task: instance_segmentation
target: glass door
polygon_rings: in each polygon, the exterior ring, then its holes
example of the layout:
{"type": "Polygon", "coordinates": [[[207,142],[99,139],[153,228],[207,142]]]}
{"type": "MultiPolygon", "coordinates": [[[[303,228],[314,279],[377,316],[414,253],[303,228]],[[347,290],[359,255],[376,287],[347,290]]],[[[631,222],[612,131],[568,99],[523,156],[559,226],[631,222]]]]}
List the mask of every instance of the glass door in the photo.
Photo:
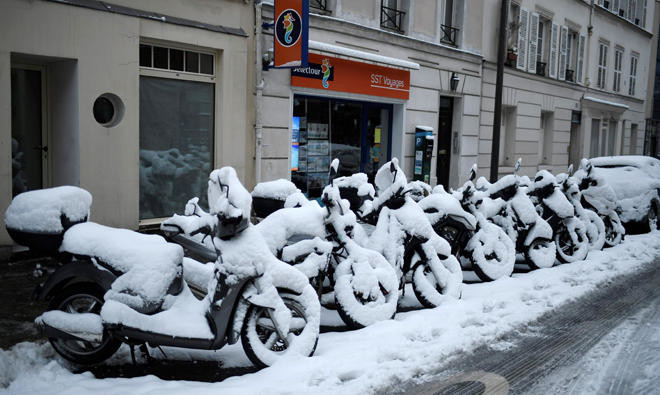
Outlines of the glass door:
{"type": "Polygon", "coordinates": [[[11,69],[11,115],[12,139],[11,143],[12,151],[12,197],[25,191],[43,188],[46,184],[48,151],[45,117],[43,113],[45,109],[45,71],[42,67],[26,65],[14,65],[11,69]]]}
{"type": "Polygon", "coordinates": [[[367,174],[370,182],[373,182],[376,173],[380,167],[389,160],[391,154],[390,141],[390,136],[392,105],[373,104],[369,103],[365,105],[363,143],[361,167],[361,171],[367,174]]]}

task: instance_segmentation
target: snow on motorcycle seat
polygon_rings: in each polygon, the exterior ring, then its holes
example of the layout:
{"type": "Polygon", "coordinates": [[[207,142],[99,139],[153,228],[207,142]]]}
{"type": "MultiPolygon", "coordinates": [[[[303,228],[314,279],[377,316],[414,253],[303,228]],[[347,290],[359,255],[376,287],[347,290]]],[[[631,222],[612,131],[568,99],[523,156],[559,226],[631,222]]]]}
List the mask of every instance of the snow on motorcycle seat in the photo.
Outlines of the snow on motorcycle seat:
{"type": "Polygon", "coordinates": [[[143,234],[129,230],[108,227],[91,222],[76,224],[65,232],[60,250],[73,254],[93,257],[119,274],[104,297],[106,300],[114,300],[124,304],[142,313],[149,314],[159,309],[166,294],[178,294],[182,288],[183,268],[182,270],[183,252],[182,246],[167,242],[161,236],[143,234]]]}
{"type": "Polygon", "coordinates": [[[58,251],[61,244],[64,232],[70,227],[78,223],[87,221],[92,203],[92,197],[90,193],[83,189],[73,186],[61,186],[59,187],[23,192],[15,197],[5,212],[5,224],[9,234],[16,243],[26,246],[34,250],[50,253],[58,251]]]}

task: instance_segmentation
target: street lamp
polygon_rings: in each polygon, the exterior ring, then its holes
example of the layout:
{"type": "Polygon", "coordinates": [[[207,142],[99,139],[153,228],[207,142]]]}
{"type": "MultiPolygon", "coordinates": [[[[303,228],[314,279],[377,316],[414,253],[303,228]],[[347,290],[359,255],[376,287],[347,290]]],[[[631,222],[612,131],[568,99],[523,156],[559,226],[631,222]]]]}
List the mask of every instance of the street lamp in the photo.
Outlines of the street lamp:
{"type": "Polygon", "coordinates": [[[450,87],[451,91],[456,91],[458,86],[459,80],[459,78],[454,71],[452,74],[450,80],[450,87]]]}

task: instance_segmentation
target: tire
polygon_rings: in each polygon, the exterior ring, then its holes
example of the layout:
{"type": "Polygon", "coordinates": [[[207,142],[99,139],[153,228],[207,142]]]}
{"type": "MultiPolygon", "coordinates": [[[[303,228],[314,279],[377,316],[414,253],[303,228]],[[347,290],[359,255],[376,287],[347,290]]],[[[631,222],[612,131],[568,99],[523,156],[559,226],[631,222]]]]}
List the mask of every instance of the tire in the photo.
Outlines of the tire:
{"type": "Polygon", "coordinates": [[[315,351],[319,335],[319,325],[308,325],[309,321],[304,299],[296,295],[280,293],[280,295],[285,305],[292,312],[292,324],[287,336],[289,343],[288,348],[277,334],[268,315],[267,308],[251,304],[246,314],[241,330],[241,340],[245,353],[253,364],[260,368],[270,366],[283,356],[293,351],[306,356],[311,356],[315,351]],[[302,319],[304,323],[301,330],[299,325],[294,325],[297,319],[302,319]],[[270,342],[270,346],[264,344],[270,342]]]}
{"type": "Polygon", "coordinates": [[[462,273],[460,265],[454,256],[450,256],[442,262],[437,256],[435,260],[422,261],[416,253],[412,263],[413,271],[412,280],[413,290],[417,298],[422,305],[427,308],[433,308],[440,305],[449,298],[458,299],[461,295],[462,273]],[[444,275],[444,284],[440,284],[434,274],[430,265],[437,265],[438,270],[444,275]],[[420,262],[415,264],[415,259],[420,262]]]}
{"type": "Polygon", "coordinates": [[[398,300],[398,277],[393,267],[377,252],[365,251],[367,261],[363,260],[359,261],[349,258],[342,260],[335,269],[335,296],[337,311],[344,322],[352,329],[359,329],[379,321],[391,319],[396,312],[398,300]]]}
{"type": "Polygon", "coordinates": [[[557,248],[557,259],[562,263],[570,263],[585,259],[589,250],[588,238],[586,232],[586,228],[583,222],[573,217],[559,227],[555,234],[554,240],[557,248]]]}
{"type": "Polygon", "coordinates": [[[606,233],[605,240],[605,247],[612,247],[619,244],[623,240],[624,229],[616,212],[612,212],[602,218],[605,226],[606,233]]]}
{"type": "Polygon", "coordinates": [[[552,267],[554,264],[557,252],[556,244],[550,240],[538,238],[533,240],[529,247],[525,249],[524,256],[527,263],[533,270],[552,267]]]}
{"type": "MultiPolygon", "coordinates": [[[[67,360],[75,364],[84,366],[97,364],[107,359],[115,353],[121,344],[119,340],[112,338],[105,330],[103,336],[101,343],[82,341],[67,340],[55,338],[49,338],[49,341],[58,354],[67,360]]],[[[89,283],[75,283],[64,288],[54,296],[49,305],[48,310],[59,310],[74,313],[92,313],[99,314],[104,301],[103,297],[105,292],[97,285],[89,283]]]]}
{"type": "Polygon", "coordinates": [[[606,234],[605,229],[605,225],[603,221],[598,214],[593,211],[584,209],[583,220],[587,227],[587,236],[589,241],[590,249],[593,250],[602,250],[605,243],[605,238],[606,234]]]}
{"type": "Polygon", "coordinates": [[[499,227],[491,223],[487,223],[474,234],[467,244],[466,251],[472,262],[473,269],[478,277],[485,282],[496,280],[502,277],[507,277],[511,275],[513,271],[515,263],[515,246],[507,234],[499,227]]]}
{"type": "Polygon", "coordinates": [[[657,200],[652,202],[647,215],[647,224],[649,232],[656,230],[660,230],[660,204],[657,200]]]}

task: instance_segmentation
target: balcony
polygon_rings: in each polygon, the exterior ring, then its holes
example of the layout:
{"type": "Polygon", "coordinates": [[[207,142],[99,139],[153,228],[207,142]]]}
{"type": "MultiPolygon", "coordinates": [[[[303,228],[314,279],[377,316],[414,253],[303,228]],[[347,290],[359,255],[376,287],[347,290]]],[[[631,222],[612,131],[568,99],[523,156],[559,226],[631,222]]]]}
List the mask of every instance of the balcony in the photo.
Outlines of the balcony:
{"type": "Polygon", "coordinates": [[[457,34],[459,29],[454,27],[445,25],[441,25],[441,34],[442,32],[441,41],[442,43],[451,45],[452,46],[457,47],[457,34]]]}
{"type": "Polygon", "coordinates": [[[565,78],[566,81],[570,82],[574,82],[574,70],[566,69],[565,78]]]}
{"type": "Polygon", "coordinates": [[[327,7],[327,0],[310,0],[309,5],[311,10],[312,9],[325,13],[329,12],[328,8],[327,7]]]}
{"type": "Polygon", "coordinates": [[[402,22],[406,12],[399,10],[384,6],[381,0],[381,11],[380,26],[383,28],[396,31],[396,32],[403,33],[403,29],[402,22]]]}
{"type": "Polygon", "coordinates": [[[546,69],[547,63],[538,61],[536,63],[536,74],[540,76],[546,76],[546,69]]]}

